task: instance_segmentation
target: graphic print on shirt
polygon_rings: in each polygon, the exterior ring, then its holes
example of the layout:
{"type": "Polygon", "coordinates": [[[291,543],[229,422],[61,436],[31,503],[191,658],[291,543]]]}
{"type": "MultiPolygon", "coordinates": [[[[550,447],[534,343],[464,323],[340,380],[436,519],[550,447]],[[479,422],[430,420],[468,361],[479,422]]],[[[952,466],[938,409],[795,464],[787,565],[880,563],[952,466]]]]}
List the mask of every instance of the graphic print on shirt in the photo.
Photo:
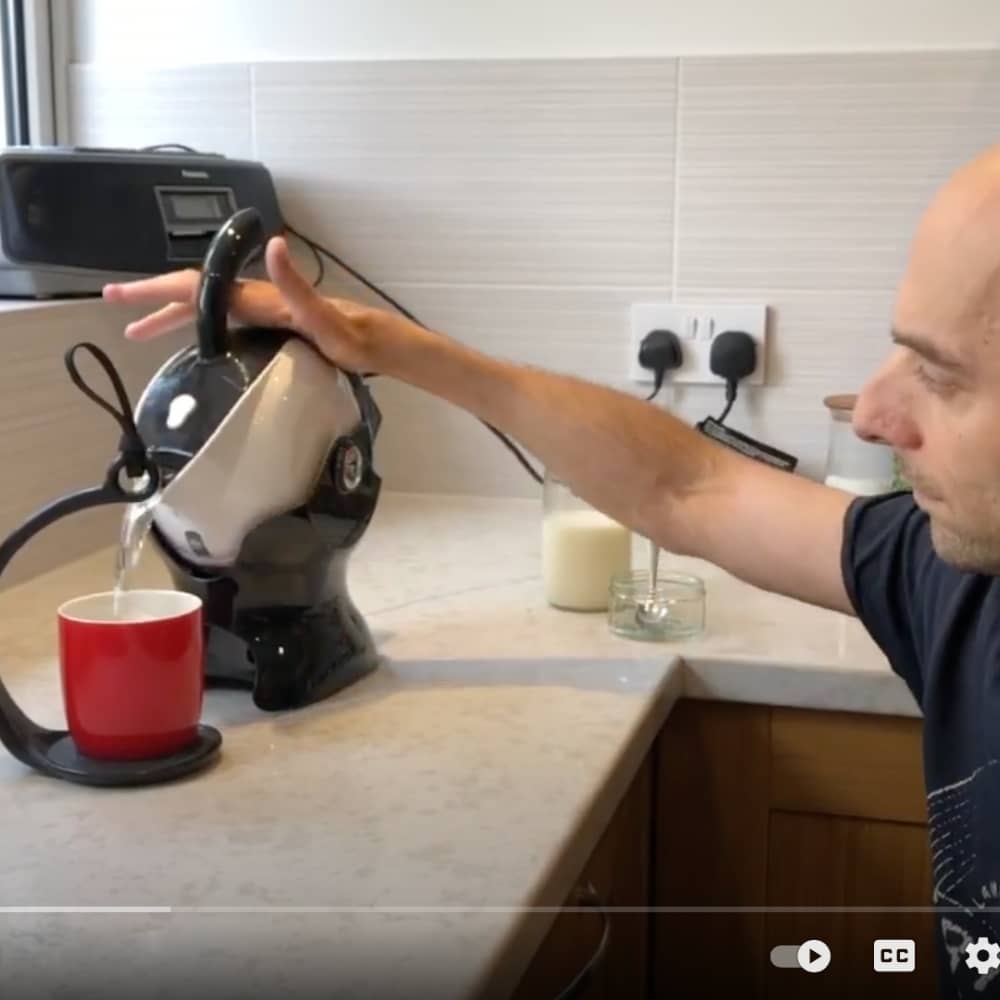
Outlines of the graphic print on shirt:
{"type": "Polygon", "coordinates": [[[977,768],[965,778],[930,792],[928,796],[929,838],[934,885],[934,904],[951,910],[940,917],[940,928],[947,960],[947,969],[957,998],[983,996],[988,989],[990,996],[1000,993],[1000,955],[994,950],[976,949],[981,937],[1000,945],[1000,872],[983,872],[977,861],[976,831],[990,830],[990,817],[996,816],[994,799],[1000,797],[1000,761],[993,759],[977,768]]]}

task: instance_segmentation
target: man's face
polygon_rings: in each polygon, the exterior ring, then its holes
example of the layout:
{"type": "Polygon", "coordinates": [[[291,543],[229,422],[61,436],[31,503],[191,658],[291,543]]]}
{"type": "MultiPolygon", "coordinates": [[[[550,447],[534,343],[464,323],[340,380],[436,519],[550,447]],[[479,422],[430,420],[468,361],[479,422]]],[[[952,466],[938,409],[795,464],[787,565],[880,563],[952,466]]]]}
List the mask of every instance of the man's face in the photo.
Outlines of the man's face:
{"type": "Polygon", "coordinates": [[[910,261],[899,289],[893,317],[893,335],[896,345],[884,365],[863,390],[855,410],[855,429],[863,438],[883,440],[895,449],[914,488],[914,500],[929,516],[934,547],[941,558],[963,569],[1000,574],[1000,280],[1000,196],[987,184],[974,184],[975,174],[946,188],[928,211],[914,241],[910,261]]]}

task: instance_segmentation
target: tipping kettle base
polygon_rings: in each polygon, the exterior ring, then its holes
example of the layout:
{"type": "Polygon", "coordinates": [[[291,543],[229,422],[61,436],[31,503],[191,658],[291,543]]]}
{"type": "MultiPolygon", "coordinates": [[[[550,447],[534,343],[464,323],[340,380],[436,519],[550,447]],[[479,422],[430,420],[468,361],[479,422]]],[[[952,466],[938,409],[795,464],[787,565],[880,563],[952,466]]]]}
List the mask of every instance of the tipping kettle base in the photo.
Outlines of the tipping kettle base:
{"type": "Polygon", "coordinates": [[[348,563],[375,510],[382,483],[368,460],[361,462],[350,492],[337,483],[343,450],[356,447],[360,455],[370,454],[371,445],[368,427],[362,424],[338,440],[320,471],[318,479],[303,505],[264,520],[244,538],[235,560],[212,571],[188,563],[154,522],[150,536],[163,556],[175,588],[197,595],[202,600],[206,634],[205,676],[207,685],[250,688],[255,705],[262,710],[273,711],[300,708],[331,696],[376,670],[380,659],[370,630],[351,598],[347,584],[348,563]]]}
{"type": "Polygon", "coordinates": [[[218,758],[221,745],[221,734],[213,726],[199,725],[196,739],[190,746],[166,756],[132,761],[120,760],[101,760],[81,754],[69,733],[54,741],[48,748],[46,758],[58,776],[76,783],[104,787],[120,787],[152,784],[176,780],[203,769],[218,758]]]}
{"type": "Polygon", "coordinates": [[[333,589],[318,595],[309,603],[288,603],[287,590],[295,591],[285,575],[278,576],[286,591],[283,601],[277,593],[262,595],[261,564],[232,566],[225,575],[205,580],[185,568],[167,553],[170,572],[176,588],[199,595],[203,602],[206,627],[205,677],[207,686],[248,688],[258,708],[273,711],[296,708],[330,697],[376,670],[380,658],[367,626],[344,589],[337,586],[337,573],[329,583],[333,589]]]}
{"type": "Polygon", "coordinates": [[[379,658],[368,633],[355,612],[347,611],[337,604],[318,608],[262,608],[236,615],[232,627],[235,634],[244,637],[245,653],[242,659],[232,654],[231,634],[218,629],[210,629],[206,646],[206,681],[210,684],[245,684],[252,689],[254,702],[262,709],[274,710],[306,704],[326,698],[344,689],[376,669],[379,658]]]}

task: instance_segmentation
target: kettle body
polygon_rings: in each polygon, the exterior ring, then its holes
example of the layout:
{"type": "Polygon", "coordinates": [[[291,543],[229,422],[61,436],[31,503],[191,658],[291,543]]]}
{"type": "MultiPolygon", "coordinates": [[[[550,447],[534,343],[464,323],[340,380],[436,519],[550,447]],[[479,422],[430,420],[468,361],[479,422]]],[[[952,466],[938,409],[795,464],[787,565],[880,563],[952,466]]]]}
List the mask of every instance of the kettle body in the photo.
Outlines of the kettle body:
{"type": "Polygon", "coordinates": [[[152,535],[179,589],[198,594],[205,601],[206,681],[249,686],[257,706],[266,709],[297,707],[325,697],[374,669],[378,659],[370,632],[347,591],[347,567],[350,555],[373,516],[382,482],[374,469],[374,444],[382,417],[363,379],[336,367],[307,342],[288,330],[256,327],[230,330],[227,325],[229,293],[245,259],[259,247],[260,231],[252,210],[243,210],[221,229],[206,254],[198,300],[198,342],[174,354],[153,376],[136,404],[136,425],[162,481],[152,516],[152,535]]]}
{"type": "Polygon", "coordinates": [[[213,363],[218,370],[208,373],[192,347],[169,359],[150,382],[137,407],[137,425],[163,475],[164,486],[153,520],[178,557],[191,565],[207,569],[230,565],[236,560],[246,537],[260,524],[306,502],[318,485],[322,470],[336,442],[350,440],[365,418],[349,377],[324,359],[303,340],[264,330],[241,334],[245,342],[238,353],[228,353],[213,363]]]}

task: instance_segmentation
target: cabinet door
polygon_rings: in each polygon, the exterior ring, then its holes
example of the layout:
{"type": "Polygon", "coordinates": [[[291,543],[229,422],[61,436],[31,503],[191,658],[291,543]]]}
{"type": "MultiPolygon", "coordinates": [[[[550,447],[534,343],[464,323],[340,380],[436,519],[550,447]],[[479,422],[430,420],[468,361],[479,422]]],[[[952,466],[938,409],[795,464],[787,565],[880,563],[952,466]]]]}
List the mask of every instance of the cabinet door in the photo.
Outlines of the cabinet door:
{"type": "Polygon", "coordinates": [[[784,708],[771,710],[770,807],[776,809],[822,815],[834,815],[927,825],[927,810],[922,761],[922,724],[915,719],[784,708]]]}
{"type": "MultiPolygon", "coordinates": [[[[592,886],[604,907],[610,926],[606,952],[576,1000],[645,1000],[647,995],[650,820],[652,789],[651,761],[645,761],[580,876],[578,887],[592,886]],[[634,908],[637,912],[615,912],[615,907],[634,908]]],[[[514,994],[518,1000],[543,1000],[557,997],[589,962],[600,944],[603,924],[599,913],[579,908],[572,894],[565,905],[578,908],[559,913],[514,994]]]]}
{"type": "Polygon", "coordinates": [[[767,947],[818,938],[831,948],[831,964],[823,973],[810,976],[807,990],[804,985],[805,972],[768,967],[767,998],[871,997],[887,1000],[897,997],[935,996],[937,983],[934,926],[928,908],[932,897],[927,831],[921,825],[775,811],[770,820],[768,879],[767,947]],[[874,971],[874,941],[881,939],[900,939],[916,941],[916,970],[912,973],[881,973],[874,971]],[[887,905],[908,911],[896,912],[876,909],[887,905]]]}
{"type": "Polygon", "coordinates": [[[934,996],[938,986],[935,928],[930,908],[932,900],[931,869],[921,751],[921,726],[914,719],[776,708],[772,713],[769,824],[767,946],[819,938],[831,948],[831,964],[823,974],[810,976],[808,992],[803,989],[801,973],[768,967],[767,996],[773,997],[908,996],[934,996]],[[881,939],[913,940],[916,944],[916,970],[912,973],[877,973],[874,968],[874,941],[881,939]]]}
{"type": "Polygon", "coordinates": [[[680,703],[666,723],[657,751],[658,777],[654,800],[654,906],[659,907],[652,924],[653,988],[655,997],[740,996],[741,1000],[846,996],[934,996],[937,972],[931,905],[930,867],[918,720],[690,701],[680,703]],[[831,966],[820,975],[771,965],[772,947],[799,945],[814,937],[831,947],[831,966]],[[875,973],[874,942],[879,938],[916,940],[916,973],[875,973]]]}
{"type": "Polygon", "coordinates": [[[767,901],[769,708],[682,700],[668,718],[658,745],[658,779],[654,799],[654,906],[666,909],[655,913],[652,923],[652,988],[655,998],[738,997],[742,1000],[763,996],[766,956],[763,908],[767,901]]]}

